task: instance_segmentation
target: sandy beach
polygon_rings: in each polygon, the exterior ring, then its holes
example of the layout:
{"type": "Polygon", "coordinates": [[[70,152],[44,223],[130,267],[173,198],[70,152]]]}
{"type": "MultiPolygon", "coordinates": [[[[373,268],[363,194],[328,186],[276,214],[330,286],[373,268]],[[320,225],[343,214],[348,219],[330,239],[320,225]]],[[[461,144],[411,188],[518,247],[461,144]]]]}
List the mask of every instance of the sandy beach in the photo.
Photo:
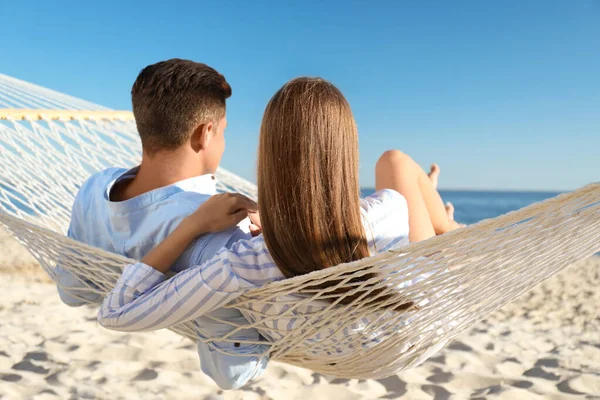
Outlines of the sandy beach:
{"type": "Polygon", "coordinates": [[[600,321],[598,305],[600,301],[600,257],[594,257],[574,266],[539,286],[464,333],[448,347],[419,367],[379,381],[347,380],[320,375],[308,370],[272,362],[265,375],[242,390],[223,392],[200,372],[194,344],[168,331],[126,334],[106,330],[97,325],[95,309],[85,308],[71,309],[60,302],[54,286],[25,250],[4,233],[0,231],[0,333],[0,399],[7,399],[228,399],[329,399],[478,399],[566,399],[575,398],[600,399],[600,321]]]}

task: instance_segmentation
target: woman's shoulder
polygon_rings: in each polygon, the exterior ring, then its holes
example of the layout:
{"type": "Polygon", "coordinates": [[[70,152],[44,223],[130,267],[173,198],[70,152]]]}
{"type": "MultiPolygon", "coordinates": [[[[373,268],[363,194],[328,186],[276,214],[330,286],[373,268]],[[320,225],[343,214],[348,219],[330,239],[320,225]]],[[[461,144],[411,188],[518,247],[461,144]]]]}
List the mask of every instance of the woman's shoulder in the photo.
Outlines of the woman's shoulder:
{"type": "Polygon", "coordinates": [[[399,202],[403,204],[406,208],[406,201],[404,197],[400,193],[395,190],[391,189],[381,189],[360,200],[364,207],[371,208],[381,206],[386,206],[395,205],[399,202]]]}
{"type": "Polygon", "coordinates": [[[361,205],[365,219],[365,228],[371,249],[372,253],[377,253],[391,249],[391,248],[408,244],[408,234],[409,230],[408,217],[408,208],[406,200],[401,194],[394,190],[390,189],[382,189],[366,197],[361,200],[361,205]]]}
{"type": "Polygon", "coordinates": [[[394,215],[404,215],[408,216],[408,209],[406,199],[398,192],[392,189],[383,189],[377,191],[361,200],[361,206],[368,219],[373,220],[377,220],[384,217],[394,215]]]}

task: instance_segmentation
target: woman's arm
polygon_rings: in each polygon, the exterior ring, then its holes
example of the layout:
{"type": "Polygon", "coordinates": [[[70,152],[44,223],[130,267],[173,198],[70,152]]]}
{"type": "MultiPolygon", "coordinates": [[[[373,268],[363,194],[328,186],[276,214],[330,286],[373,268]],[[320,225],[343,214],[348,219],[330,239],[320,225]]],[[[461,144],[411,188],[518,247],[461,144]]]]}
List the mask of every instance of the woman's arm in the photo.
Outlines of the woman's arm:
{"type": "MultiPolygon", "coordinates": [[[[256,210],[256,203],[243,196],[235,194],[215,195],[199,207],[197,211],[185,218],[181,223],[167,238],[144,257],[143,262],[127,266],[116,285],[104,300],[98,314],[100,324],[110,329],[132,331],[160,329],[171,324],[169,317],[185,319],[190,310],[185,308],[191,303],[184,304],[180,296],[182,290],[188,290],[187,283],[194,281],[196,286],[194,290],[199,289],[203,280],[200,269],[194,269],[184,272],[167,282],[165,273],[170,266],[197,236],[206,232],[223,230],[236,224],[246,216],[248,212],[256,210]]],[[[191,294],[196,295],[195,300],[211,307],[222,302],[231,301],[233,293],[214,295],[212,287],[208,286],[202,290],[191,294]],[[209,296],[213,300],[207,303],[203,296],[209,296]]],[[[227,255],[218,255],[210,261],[226,263],[227,255]]],[[[199,308],[192,311],[201,314],[213,310],[199,308]]],[[[210,276],[211,283],[216,283],[217,276],[210,276]]]]}
{"type": "MultiPolygon", "coordinates": [[[[106,328],[119,331],[145,331],[161,329],[199,317],[231,301],[241,294],[238,283],[230,269],[223,269],[221,274],[206,277],[203,271],[203,266],[192,267],[167,280],[165,275],[144,263],[138,263],[127,266],[115,287],[104,300],[98,314],[98,322],[106,328]],[[218,289],[222,286],[226,291],[215,290],[213,284],[218,289]]],[[[221,266],[227,263],[227,254],[217,256],[211,261],[221,266]]]]}
{"type": "MultiPolygon", "coordinates": [[[[109,329],[124,331],[143,331],[160,329],[199,317],[210,311],[230,302],[253,284],[260,285],[281,276],[265,249],[263,238],[256,238],[254,243],[245,240],[238,241],[230,250],[223,249],[209,261],[180,273],[166,282],[166,275],[158,269],[168,270],[172,257],[177,257],[178,249],[185,248],[191,237],[201,232],[219,229],[224,220],[215,217],[218,207],[228,207],[233,210],[238,209],[241,203],[248,209],[252,209],[252,204],[243,199],[207,202],[191,215],[166,239],[145,257],[143,261],[155,263],[151,266],[143,263],[132,264],[126,267],[116,286],[105,299],[98,313],[98,320],[101,325],[109,329]],[[240,269],[237,273],[232,269],[232,263],[240,269]],[[212,216],[202,216],[210,210],[212,216]]],[[[228,211],[228,215],[236,214],[228,211]]],[[[238,219],[239,215],[230,220],[238,219]]]]}
{"type": "Polygon", "coordinates": [[[231,193],[213,195],[192,214],[184,219],[178,227],[164,240],[147,254],[141,261],[162,273],[168,272],[170,267],[197,237],[208,232],[219,232],[236,225],[251,213],[256,213],[258,204],[243,195],[231,193]]]}
{"type": "Polygon", "coordinates": [[[148,265],[141,263],[128,265],[115,287],[103,302],[98,314],[98,320],[101,325],[109,329],[121,331],[143,331],[160,329],[197,318],[230,302],[247,290],[275,280],[283,279],[283,276],[269,255],[261,236],[250,240],[240,240],[229,249],[223,249],[209,261],[181,272],[165,282],[166,276],[148,265]]]}

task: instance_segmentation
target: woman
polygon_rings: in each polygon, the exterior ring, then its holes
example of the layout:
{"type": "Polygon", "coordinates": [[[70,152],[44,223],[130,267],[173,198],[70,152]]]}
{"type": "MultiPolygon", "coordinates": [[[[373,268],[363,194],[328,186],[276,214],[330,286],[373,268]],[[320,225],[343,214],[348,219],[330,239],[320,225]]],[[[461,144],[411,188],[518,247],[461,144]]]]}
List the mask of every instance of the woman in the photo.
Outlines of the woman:
{"type": "MultiPolygon", "coordinates": [[[[218,198],[203,205],[139,263],[127,267],[117,285],[105,300],[98,314],[99,322],[108,329],[129,331],[159,329],[193,319],[230,302],[248,290],[275,281],[362,259],[371,255],[455,229],[458,225],[448,217],[443,202],[426,174],[413,160],[398,151],[389,151],[383,154],[376,166],[376,194],[361,200],[358,178],[358,132],[349,104],[339,90],[329,82],[318,78],[298,78],[287,83],[271,99],[266,109],[261,126],[258,162],[258,195],[263,235],[237,242],[230,250],[224,249],[209,262],[187,270],[165,282],[170,265],[195,237],[211,229],[211,222],[221,213],[238,211],[236,217],[244,216],[237,210],[228,210],[218,198]]],[[[286,329],[292,329],[303,322],[302,316],[331,304],[323,301],[295,307],[292,317],[288,314],[290,302],[262,304],[258,299],[246,316],[252,320],[258,314],[275,316],[264,332],[272,341],[281,338],[286,329]]],[[[360,291],[351,296],[336,288],[335,292],[346,303],[365,293],[360,291]]],[[[411,304],[399,301],[390,308],[402,310],[411,304]]],[[[387,296],[374,296],[373,302],[387,301],[387,296]]],[[[361,330],[358,321],[346,330],[361,330]]]]}

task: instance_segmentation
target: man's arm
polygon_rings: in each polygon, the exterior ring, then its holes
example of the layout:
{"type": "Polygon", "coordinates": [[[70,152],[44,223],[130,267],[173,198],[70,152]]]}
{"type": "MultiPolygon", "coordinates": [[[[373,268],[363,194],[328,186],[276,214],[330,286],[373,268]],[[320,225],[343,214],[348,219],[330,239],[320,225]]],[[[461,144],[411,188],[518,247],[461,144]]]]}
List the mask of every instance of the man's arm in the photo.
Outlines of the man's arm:
{"type": "MultiPolygon", "coordinates": [[[[77,272],[77,266],[70,265],[67,257],[61,256],[58,261],[52,277],[57,286],[60,299],[67,305],[73,307],[79,307],[88,304],[100,304],[103,298],[102,294],[98,292],[98,287],[91,282],[82,274],[77,272]]],[[[79,230],[83,221],[80,211],[80,200],[78,195],[74,202],[69,229],[67,236],[75,240],[79,240],[79,230]]]]}

